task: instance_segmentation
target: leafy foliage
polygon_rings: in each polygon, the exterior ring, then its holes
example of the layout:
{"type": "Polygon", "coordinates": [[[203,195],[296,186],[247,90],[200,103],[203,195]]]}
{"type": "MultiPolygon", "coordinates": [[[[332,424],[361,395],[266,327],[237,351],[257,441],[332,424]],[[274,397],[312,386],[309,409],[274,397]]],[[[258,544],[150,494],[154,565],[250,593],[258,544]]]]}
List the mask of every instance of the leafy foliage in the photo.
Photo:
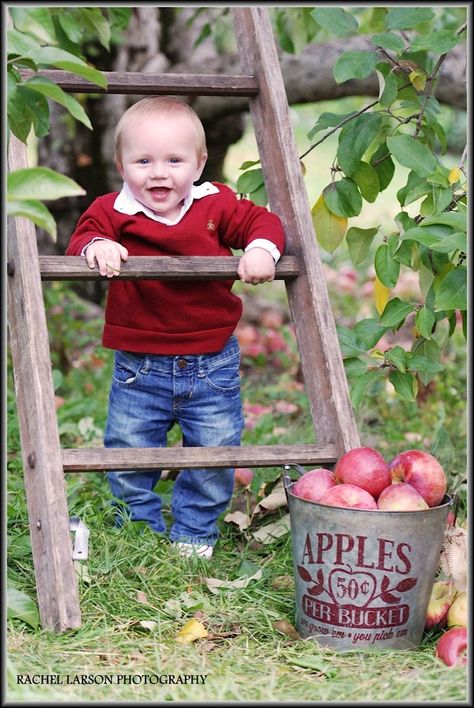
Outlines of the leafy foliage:
{"type": "MultiPolygon", "coordinates": [[[[24,8],[19,6],[8,9],[13,25],[7,32],[7,114],[9,131],[24,144],[32,132],[38,139],[49,133],[49,100],[55,101],[66,108],[72,117],[91,129],[91,124],[79,100],[62,89],[52,80],[40,74],[42,69],[55,68],[70,72],[85,79],[102,88],[108,85],[103,73],[90,65],[81,54],[81,47],[85,41],[97,40],[109,51],[111,39],[127,25],[131,8],[74,8],[38,7],[24,8]]],[[[45,229],[55,238],[56,228],[54,218],[42,201],[84,194],[84,190],[69,178],[45,168],[28,168],[12,172],[8,178],[7,207],[9,216],[25,216],[37,225],[45,229]]]]}
{"type": "MultiPolygon", "coordinates": [[[[355,267],[372,257],[375,270],[374,296],[378,339],[358,337],[340,326],[339,333],[354,405],[359,405],[373,383],[381,376],[387,377],[401,398],[408,401],[416,400],[420,382],[425,385],[442,372],[441,353],[460,322],[466,337],[467,277],[467,180],[464,164],[467,152],[463,151],[456,166],[450,169],[444,162],[447,148],[446,134],[440,120],[440,106],[432,93],[442,64],[448,52],[465,39],[465,10],[454,13],[444,9],[399,7],[344,10],[335,7],[279,9],[275,27],[282,48],[295,52],[315,37],[363,35],[367,40],[367,50],[343,52],[335,63],[333,72],[336,83],[365,78],[375,71],[379,81],[379,99],[350,114],[321,113],[308,135],[310,141],[319,133],[324,133],[304,154],[301,159],[330,135],[338,131],[338,145],[331,172],[331,178],[312,208],[312,218],[318,242],[322,249],[332,254],[346,241],[355,267]],[[400,207],[392,233],[383,233],[380,223],[364,229],[348,225],[348,219],[359,216],[365,203],[373,203],[391,182],[399,166],[408,169],[407,184],[396,193],[400,207]],[[382,353],[374,348],[382,335],[389,331],[396,333],[411,317],[415,318],[410,352],[395,346],[382,353]],[[420,293],[417,299],[405,300],[391,294],[405,268],[418,274],[420,293]],[[418,204],[418,213],[411,213],[418,204]]],[[[260,203],[268,203],[261,170],[253,168],[240,176],[237,187],[260,203]]]]}

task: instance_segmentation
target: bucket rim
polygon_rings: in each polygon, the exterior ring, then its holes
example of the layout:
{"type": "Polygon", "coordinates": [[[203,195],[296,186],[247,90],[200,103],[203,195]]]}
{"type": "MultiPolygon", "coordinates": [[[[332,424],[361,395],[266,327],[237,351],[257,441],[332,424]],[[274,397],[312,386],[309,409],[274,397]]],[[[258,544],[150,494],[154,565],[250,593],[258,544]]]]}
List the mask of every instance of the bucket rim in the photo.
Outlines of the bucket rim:
{"type": "Polygon", "coordinates": [[[417,510],[392,510],[370,509],[363,509],[330,505],[324,504],[299,497],[292,493],[291,488],[296,481],[292,479],[290,484],[285,484],[285,489],[287,496],[299,502],[321,508],[326,510],[329,509],[341,510],[350,512],[375,514],[374,513],[390,515],[392,517],[396,514],[404,515],[409,514],[411,519],[414,514],[421,515],[451,506],[454,501],[454,495],[445,494],[440,504],[427,509],[417,510]]]}

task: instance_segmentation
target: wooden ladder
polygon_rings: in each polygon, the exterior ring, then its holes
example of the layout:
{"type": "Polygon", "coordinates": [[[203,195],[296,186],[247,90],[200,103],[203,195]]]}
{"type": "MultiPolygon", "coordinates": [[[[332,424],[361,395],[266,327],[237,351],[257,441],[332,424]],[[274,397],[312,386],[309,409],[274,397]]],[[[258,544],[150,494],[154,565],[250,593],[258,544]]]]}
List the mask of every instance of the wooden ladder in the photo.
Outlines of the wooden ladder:
{"type": "MultiPolygon", "coordinates": [[[[195,75],[106,72],[109,93],[248,96],[270,207],[282,220],[287,236],[287,252],[277,264],[276,277],[285,281],[317,444],[203,448],[97,449],[61,449],[56,414],[48,334],[41,280],[97,279],[97,271],[91,272],[82,257],[39,256],[34,225],[24,217],[10,220],[8,236],[8,319],[34,568],[42,627],[60,632],[81,626],[78,584],[74,568],[64,472],[180,467],[279,466],[292,462],[304,465],[331,464],[345,451],[360,445],[351,405],[340,351],[299,160],[290,123],[287,100],[268,13],[264,7],[236,7],[232,10],[237,43],[244,75],[195,75]]],[[[190,257],[130,257],[121,270],[120,278],[187,279],[237,278],[238,258],[190,257]]],[[[41,71],[68,92],[103,93],[102,89],[65,71],[41,71]]],[[[9,151],[9,169],[16,170],[27,166],[26,147],[12,136],[9,151]]]]}

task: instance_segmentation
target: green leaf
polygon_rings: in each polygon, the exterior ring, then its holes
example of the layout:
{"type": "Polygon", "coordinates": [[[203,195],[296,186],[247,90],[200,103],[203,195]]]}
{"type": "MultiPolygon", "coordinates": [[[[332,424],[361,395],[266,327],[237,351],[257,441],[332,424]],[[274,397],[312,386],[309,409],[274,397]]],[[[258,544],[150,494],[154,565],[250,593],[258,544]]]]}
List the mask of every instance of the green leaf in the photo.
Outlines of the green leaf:
{"type": "Polygon", "coordinates": [[[103,73],[87,64],[83,60],[76,56],[59,48],[45,46],[41,48],[39,45],[25,52],[25,56],[30,58],[39,66],[55,66],[66,71],[74,73],[103,88],[107,87],[107,80],[103,73]]]}
{"type": "Polygon", "coordinates": [[[36,92],[30,90],[23,85],[18,85],[17,107],[21,104],[26,112],[30,115],[36,137],[43,137],[49,133],[50,124],[49,123],[49,108],[48,103],[45,97],[36,92]]]}
{"type": "Polygon", "coordinates": [[[362,263],[368,256],[371,245],[375,236],[379,232],[377,227],[366,229],[355,227],[351,227],[347,232],[346,239],[352,263],[356,266],[362,263]]]}
{"type": "Polygon", "coordinates": [[[369,371],[356,379],[350,389],[350,394],[352,406],[356,409],[359,407],[362,401],[367,394],[371,384],[381,375],[379,369],[369,371]]]}
{"type": "Polygon", "coordinates": [[[336,325],[337,333],[342,355],[351,357],[358,356],[366,351],[364,346],[356,334],[349,328],[342,325],[336,325]]]}
{"type": "Polygon", "coordinates": [[[93,35],[96,35],[102,45],[107,51],[110,47],[110,25],[108,20],[102,13],[101,9],[97,8],[80,8],[80,23],[85,25],[93,35]]]}
{"type": "Polygon", "coordinates": [[[336,83],[340,84],[351,79],[363,79],[370,75],[375,69],[375,67],[379,60],[377,52],[372,51],[348,51],[339,56],[334,66],[333,73],[336,83]]]}
{"type": "Polygon", "coordinates": [[[372,36],[372,43],[378,46],[398,54],[403,51],[405,44],[403,40],[400,36],[395,34],[391,32],[382,33],[376,34],[372,36]]]}
{"type": "Polygon", "coordinates": [[[406,135],[400,135],[387,138],[387,145],[392,154],[400,164],[411,169],[420,176],[427,177],[435,171],[437,164],[436,158],[431,151],[427,147],[410,136],[406,135]]]}
{"type": "Polygon", "coordinates": [[[452,310],[456,309],[463,310],[467,310],[467,272],[466,268],[460,267],[449,271],[437,284],[435,288],[435,301],[436,309],[441,310],[452,310]]]}
{"type": "MultiPolygon", "coordinates": [[[[412,348],[412,354],[418,356],[428,359],[433,364],[439,363],[441,352],[439,345],[432,339],[428,340],[421,338],[415,342],[412,348]]],[[[436,372],[426,367],[417,368],[416,359],[415,360],[414,369],[418,371],[418,375],[423,384],[426,385],[432,380],[436,372]]]]}
{"type": "Polygon", "coordinates": [[[340,114],[328,112],[325,112],[320,115],[315,125],[308,134],[308,139],[312,139],[319,131],[334,127],[338,125],[357,113],[355,111],[345,114],[340,114]]]}
{"type": "Polygon", "coordinates": [[[8,587],[7,592],[7,614],[8,618],[15,618],[24,621],[34,629],[38,628],[39,622],[39,614],[38,609],[34,601],[22,591],[12,587],[8,587]]]}
{"type": "Polygon", "coordinates": [[[403,399],[409,401],[415,401],[418,388],[416,380],[414,376],[407,372],[403,373],[397,370],[398,371],[392,371],[389,375],[389,379],[398,395],[403,399]]]}
{"type": "Polygon", "coordinates": [[[427,339],[431,339],[432,334],[432,330],[435,322],[435,316],[432,310],[424,304],[418,311],[415,318],[415,325],[419,332],[421,336],[427,339]]]}
{"type": "Polygon", "coordinates": [[[420,207],[420,215],[424,216],[437,215],[441,215],[448,207],[451,203],[453,198],[453,191],[449,188],[443,188],[438,185],[431,185],[431,191],[423,202],[420,207]]]}
{"type": "Polygon", "coordinates": [[[247,170],[251,167],[255,166],[256,165],[261,163],[260,159],[251,161],[249,160],[245,161],[240,165],[239,170],[247,170]]]}
{"type": "Polygon", "coordinates": [[[250,170],[245,172],[239,176],[236,186],[238,191],[243,194],[249,194],[260,188],[264,181],[263,172],[261,168],[258,168],[254,170],[250,170]]]}
{"type": "Polygon", "coordinates": [[[398,328],[404,321],[407,315],[414,310],[414,307],[410,304],[403,301],[399,298],[395,297],[388,302],[380,318],[380,324],[392,328],[398,328]]]}
{"type": "Polygon", "coordinates": [[[329,210],[337,216],[344,217],[348,217],[357,216],[360,212],[362,208],[362,198],[356,184],[351,178],[346,177],[327,186],[323,191],[323,195],[325,203],[329,210]]]}
{"type": "Polygon", "coordinates": [[[357,357],[348,357],[343,360],[344,367],[347,378],[355,378],[360,376],[366,373],[368,364],[357,357]]]}
{"type": "Polygon", "coordinates": [[[419,373],[425,373],[434,374],[444,370],[444,366],[437,360],[416,352],[406,352],[406,361],[409,368],[411,370],[417,371],[419,373]]]}
{"type": "Polygon", "coordinates": [[[353,16],[341,8],[317,7],[311,11],[311,15],[316,22],[324,29],[338,37],[346,37],[358,30],[358,22],[353,16]]]}
{"type": "Polygon", "coordinates": [[[452,211],[446,213],[433,215],[424,219],[422,223],[423,227],[438,224],[449,226],[459,231],[467,231],[467,214],[465,213],[452,211]]]}
{"type": "Polygon", "coordinates": [[[394,259],[392,249],[390,249],[387,243],[383,243],[378,248],[375,254],[374,261],[374,267],[377,276],[383,285],[388,288],[394,288],[398,281],[400,270],[400,262],[394,259]]]}
{"type": "Polygon", "coordinates": [[[392,160],[386,143],[382,143],[377,149],[370,159],[370,163],[375,169],[378,176],[380,192],[384,191],[391,182],[395,171],[395,166],[392,160]]]}
{"type": "Polygon", "coordinates": [[[398,85],[396,77],[392,73],[388,73],[385,77],[380,71],[377,71],[377,75],[379,79],[379,84],[380,88],[379,95],[379,103],[382,108],[387,108],[394,102],[397,97],[398,91],[398,85]]]}
{"type": "Polygon", "coordinates": [[[403,373],[406,371],[406,353],[404,349],[397,345],[392,348],[385,351],[384,354],[386,360],[388,361],[400,371],[403,373]]]}
{"type": "Polygon", "coordinates": [[[69,196],[78,196],[87,193],[78,184],[69,178],[49,168],[43,167],[34,167],[17,170],[10,173],[7,177],[7,181],[8,199],[15,200],[29,200],[34,199],[45,200],[56,199],[69,196]]]}
{"type": "Polygon", "coordinates": [[[397,7],[392,9],[388,12],[385,20],[387,29],[391,30],[396,29],[401,30],[415,27],[422,22],[430,20],[434,17],[434,13],[431,8],[415,7],[397,7]]]}
{"type": "Polygon", "coordinates": [[[78,21],[77,12],[61,13],[57,16],[59,24],[69,40],[73,43],[79,45],[83,39],[84,31],[84,26],[78,21]]]}
{"type": "Polygon", "coordinates": [[[379,180],[377,172],[374,167],[365,161],[361,161],[359,165],[352,175],[352,178],[357,185],[363,198],[369,203],[373,203],[377,197],[380,191],[379,180]]]}
{"type": "Polygon", "coordinates": [[[337,157],[338,164],[346,175],[351,176],[357,170],[366,151],[372,142],[379,135],[382,122],[382,118],[380,114],[376,113],[363,114],[348,123],[341,131],[338,144],[337,157]]]}
{"type": "Polygon", "coordinates": [[[313,224],[318,242],[323,249],[331,253],[338,247],[343,240],[347,229],[347,219],[333,214],[326,206],[323,194],[321,194],[311,211],[313,224]]]}
{"type": "Polygon", "coordinates": [[[355,335],[356,335],[357,339],[366,350],[372,349],[379,341],[388,328],[385,326],[381,326],[377,318],[367,318],[356,323],[352,330],[355,335]]]}
{"type": "Polygon", "coordinates": [[[54,240],[56,240],[56,224],[54,218],[49,210],[40,201],[34,200],[27,200],[17,201],[7,200],[7,215],[12,216],[21,216],[29,219],[38,226],[49,232],[54,240]]]}
{"type": "Polygon", "coordinates": [[[81,105],[74,97],[66,93],[55,83],[46,78],[39,76],[35,76],[24,82],[23,86],[29,89],[37,92],[53,100],[67,108],[73,117],[80,121],[87,127],[92,130],[92,126],[88,117],[81,105]]]}
{"type": "Polygon", "coordinates": [[[459,38],[454,31],[448,29],[444,29],[425,34],[421,34],[414,38],[410,48],[412,52],[421,51],[427,51],[439,54],[443,54],[449,52],[455,47],[459,40],[459,38]]]}
{"type": "Polygon", "coordinates": [[[33,35],[36,39],[45,44],[57,44],[55,29],[49,8],[43,7],[30,7],[26,9],[19,7],[10,7],[9,11],[16,29],[21,32],[29,35],[33,35]]]}
{"type": "Polygon", "coordinates": [[[413,240],[431,249],[440,253],[449,253],[457,249],[467,252],[467,234],[458,232],[445,232],[442,226],[437,228],[435,224],[432,226],[421,226],[408,229],[401,237],[401,241],[408,240],[413,240]]]}

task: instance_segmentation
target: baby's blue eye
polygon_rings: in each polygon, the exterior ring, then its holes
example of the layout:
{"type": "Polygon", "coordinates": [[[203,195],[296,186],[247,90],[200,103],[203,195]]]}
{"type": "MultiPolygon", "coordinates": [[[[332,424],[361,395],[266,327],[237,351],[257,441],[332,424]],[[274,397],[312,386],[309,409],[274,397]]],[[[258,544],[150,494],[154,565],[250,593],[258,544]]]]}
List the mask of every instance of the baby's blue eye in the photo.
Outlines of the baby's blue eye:
{"type": "Polygon", "coordinates": [[[149,160],[144,158],[137,161],[139,162],[137,163],[142,164],[148,164],[149,162],[149,160]]]}
{"type": "Polygon", "coordinates": [[[181,161],[177,158],[170,158],[169,161],[172,164],[177,164],[181,161]]]}

